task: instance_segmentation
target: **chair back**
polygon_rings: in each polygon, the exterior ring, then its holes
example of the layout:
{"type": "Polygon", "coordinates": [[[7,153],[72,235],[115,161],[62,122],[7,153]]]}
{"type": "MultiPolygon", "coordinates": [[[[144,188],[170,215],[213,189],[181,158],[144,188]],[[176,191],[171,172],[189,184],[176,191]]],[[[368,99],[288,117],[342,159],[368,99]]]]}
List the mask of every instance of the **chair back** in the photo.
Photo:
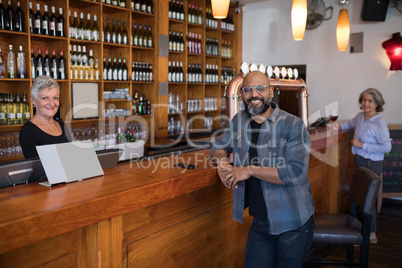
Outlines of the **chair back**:
{"type": "Polygon", "coordinates": [[[374,211],[377,196],[381,181],[375,173],[368,169],[363,167],[358,167],[352,179],[350,190],[351,199],[359,206],[361,210],[364,215],[372,215],[374,211]]]}

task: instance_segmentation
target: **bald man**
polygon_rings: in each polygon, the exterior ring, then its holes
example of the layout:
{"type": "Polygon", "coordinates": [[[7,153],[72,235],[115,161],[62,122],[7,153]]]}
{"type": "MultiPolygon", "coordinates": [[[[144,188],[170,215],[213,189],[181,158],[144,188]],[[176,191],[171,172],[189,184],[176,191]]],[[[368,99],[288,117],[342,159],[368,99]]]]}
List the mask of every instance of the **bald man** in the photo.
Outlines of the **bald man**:
{"type": "Polygon", "coordinates": [[[304,260],[311,246],[314,226],[314,208],[309,181],[307,174],[309,161],[310,137],[301,119],[281,110],[276,103],[272,102],[274,90],[265,74],[255,70],[244,77],[241,94],[246,110],[235,115],[224,132],[215,142],[211,151],[211,156],[216,162],[218,175],[225,186],[233,189],[233,218],[242,223],[243,210],[249,206],[249,214],[254,218],[248,234],[245,258],[245,267],[303,267],[304,260]],[[228,157],[233,152],[233,163],[230,163],[228,157]]]}

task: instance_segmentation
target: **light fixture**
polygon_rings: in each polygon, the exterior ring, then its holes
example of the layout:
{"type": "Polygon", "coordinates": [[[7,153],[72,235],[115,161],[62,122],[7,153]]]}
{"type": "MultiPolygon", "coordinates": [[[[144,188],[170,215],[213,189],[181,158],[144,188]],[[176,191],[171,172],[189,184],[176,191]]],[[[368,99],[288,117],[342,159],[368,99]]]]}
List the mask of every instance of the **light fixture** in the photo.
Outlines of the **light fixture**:
{"type": "Polygon", "coordinates": [[[390,70],[402,70],[402,38],[399,32],[392,34],[392,38],[383,42],[382,45],[385,50],[387,55],[391,62],[390,70]]]}
{"type": "Polygon", "coordinates": [[[212,9],[213,17],[216,19],[223,19],[227,17],[230,1],[231,0],[211,0],[212,9]]]}
{"type": "Polygon", "coordinates": [[[292,8],[291,13],[291,19],[292,29],[293,39],[299,41],[299,40],[303,40],[305,32],[307,17],[307,0],[293,0],[292,8]]]}
{"type": "MultiPolygon", "coordinates": [[[[338,49],[340,51],[346,51],[348,46],[350,34],[350,26],[348,13],[347,9],[342,8],[339,13],[336,32],[336,37],[338,49]]],[[[348,1],[342,0],[340,0],[340,4],[343,5],[348,4],[348,1]]]]}

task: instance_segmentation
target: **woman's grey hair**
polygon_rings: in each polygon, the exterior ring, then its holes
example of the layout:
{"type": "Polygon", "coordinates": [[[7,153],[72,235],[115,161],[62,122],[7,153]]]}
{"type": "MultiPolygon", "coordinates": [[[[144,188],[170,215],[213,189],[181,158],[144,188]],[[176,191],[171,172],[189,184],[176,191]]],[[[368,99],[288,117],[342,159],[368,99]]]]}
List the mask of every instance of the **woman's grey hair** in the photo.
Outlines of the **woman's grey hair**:
{"type": "Polygon", "coordinates": [[[376,112],[381,112],[385,109],[383,107],[385,103],[384,99],[383,99],[382,95],[377,89],[373,88],[368,88],[361,93],[359,97],[359,105],[362,102],[364,95],[369,94],[372,96],[377,106],[376,108],[376,112]]]}
{"type": "Polygon", "coordinates": [[[36,99],[39,92],[40,91],[44,89],[48,89],[57,88],[57,89],[60,94],[60,87],[57,82],[57,81],[50,77],[46,76],[38,76],[34,81],[31,88],[31,97],[32,95],[33,99],[36,99]]]}

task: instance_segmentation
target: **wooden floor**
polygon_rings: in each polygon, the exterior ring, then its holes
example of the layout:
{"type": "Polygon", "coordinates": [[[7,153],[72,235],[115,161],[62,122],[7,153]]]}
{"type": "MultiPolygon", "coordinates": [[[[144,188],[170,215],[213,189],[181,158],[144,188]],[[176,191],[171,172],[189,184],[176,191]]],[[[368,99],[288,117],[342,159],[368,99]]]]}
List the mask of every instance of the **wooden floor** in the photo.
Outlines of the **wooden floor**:
{"type": "MultiPolygon", "coordinates": [[[[379,241],[376,245],[370,244],[369,259],[369,268],[385,268],[402,267],[402,205],[400,202],[396,202],[386,199],[381,212],[378,216],[377,235],[379,241]]],[[[320,254],[326,255],[326,259],[342,260],[346,258],[346,248],[343,246],[338,246],[325,249],[324,253],[320,252],[320,254]]],[[[355,250],[355,257],[359,256],[359,252],[360,248],[356,247],[355,250]]],[[[321,267],[319,266],[315,266],[305,265],[305,267],[321,267]]]]}

